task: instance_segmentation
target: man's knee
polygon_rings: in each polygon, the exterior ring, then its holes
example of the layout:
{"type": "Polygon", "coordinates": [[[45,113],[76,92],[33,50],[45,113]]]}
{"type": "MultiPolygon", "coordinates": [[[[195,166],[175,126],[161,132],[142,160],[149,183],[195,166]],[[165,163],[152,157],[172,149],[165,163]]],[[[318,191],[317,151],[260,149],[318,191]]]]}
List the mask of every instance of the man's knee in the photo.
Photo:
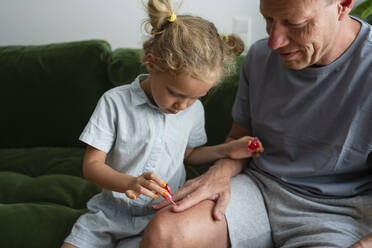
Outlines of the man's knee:
{"type": "Polygon", "coordinates": [[[180,244],[187,246],[187,242],[188,238],[184,228],[180,225],[178,221],[174,221],[174,214],[167,211],[163,211],[156,214],[152,219],[146,228],[140,247],[143,248],[152,247],[150,248],[165,247],[180,247],[180,244]]]}

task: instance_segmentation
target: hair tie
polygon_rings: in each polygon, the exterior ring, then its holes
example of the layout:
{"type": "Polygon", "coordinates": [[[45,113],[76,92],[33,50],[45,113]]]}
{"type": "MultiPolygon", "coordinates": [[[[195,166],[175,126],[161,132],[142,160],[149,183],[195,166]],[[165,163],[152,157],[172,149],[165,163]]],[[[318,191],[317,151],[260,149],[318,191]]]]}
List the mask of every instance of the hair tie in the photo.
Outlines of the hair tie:
{"type": "Polygon", "coordinates": [[[229,39],[229,36],[227,35],[220,35],[221,40],[225,42],[226,43],[228,43],[229,39]]]}
{"type": "Polygon", "coordinates": [[[175,13],[173,12],[171,12],[171,14],[169,18],[168,17],[168,21],[172,23],[173,22],[175,21],[177,17],[175,13]]]}

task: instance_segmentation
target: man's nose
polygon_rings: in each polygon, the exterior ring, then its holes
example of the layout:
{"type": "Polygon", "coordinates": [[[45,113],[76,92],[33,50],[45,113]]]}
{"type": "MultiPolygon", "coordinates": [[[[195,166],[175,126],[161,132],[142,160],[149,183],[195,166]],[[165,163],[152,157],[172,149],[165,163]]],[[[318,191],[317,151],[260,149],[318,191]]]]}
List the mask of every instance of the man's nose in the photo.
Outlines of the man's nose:
{"type": "Polygon", "coordinates": [[[268,43],[269,48],[270,48],[273,50],[275,50],[285,46],[288,45],[289,41],[289,40],[287,32],[288,31],[286,27],[279,23],[274,23],[269,27],[268,32],[269,36],[268,43]]]}

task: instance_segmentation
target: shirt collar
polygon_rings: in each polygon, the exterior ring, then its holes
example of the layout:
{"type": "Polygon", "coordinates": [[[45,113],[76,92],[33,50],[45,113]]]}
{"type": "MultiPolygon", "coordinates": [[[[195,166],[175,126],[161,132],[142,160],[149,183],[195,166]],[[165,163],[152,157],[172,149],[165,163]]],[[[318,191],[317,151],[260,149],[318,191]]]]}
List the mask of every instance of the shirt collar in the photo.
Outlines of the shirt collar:
{"type": "Polygon", "coordinates": [[[131,103],[135,106],[141,105],[146,103],[151,107],[157,109],[159,108],[155,106],[155,105],[151,103],[150,99],[148,98],[146,94],[142,88],[140,84],[140,82],[146,79],[149,75],[150,74],[140,74],[131,84],[130,86],[131,90],[131,103]]]}

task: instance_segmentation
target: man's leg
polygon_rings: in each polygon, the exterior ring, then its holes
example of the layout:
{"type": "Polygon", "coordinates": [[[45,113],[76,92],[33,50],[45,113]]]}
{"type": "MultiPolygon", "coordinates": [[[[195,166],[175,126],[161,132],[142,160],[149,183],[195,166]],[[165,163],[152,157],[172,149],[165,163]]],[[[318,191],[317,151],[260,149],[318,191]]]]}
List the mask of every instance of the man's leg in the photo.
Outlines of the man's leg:
{"type": "Polygon", "coordinates": [[[249,175],[242,173],[233,178],[230,183],[231,187],[231,197],[230,202],[226,211],[226,217],[228,225],[229,236],[232,248],[269,248],[274,247],[272,240],[271,229],[264,200],[261,192],[255,181],[253,181],[249,175]]]}
{"type": "Polygon", "coordinates": [[[335,247],[343,248],[348,247],[371,232],[372,216],[372,199],[371,195],[365,195],[343,198],[319,198],[305,195],[294,191],[280,184],[269,177],[261,173],[252,171],[252,173],[258,181],[258,185],[263,191],[269,214],[273,236],[276,247],[288,248],[303,247],[335,247]]]}
{"type": "Polygon", "coordinates": [[[168,209],[160,211],[153,217],[146,229],[140,246],[142,248],[149,247],[153,248],[162,247],[209,247],[224,248],[229,247],[229,242],[228,237],[226,220],[217,221],[213,220],[212,214],[212,210],[214,206],[214,201],[206,200],[193,207],[181,213],[176,213],[172,212],[168,209]]]}
{"type": "Polygon", "coordinates": [[[200,248],[205,247],[229,247],[231,242],[232,248],[249,247],[265,248],[272,247],[270,227],[263,199],[260,191],[256,185],[247,174],[240,174],[231,179],[231,198],[226,213],[226,220],[215,221],[212,216],[212,212],[215,202],[206,200],[200,203],[192,208],[180,213],[173,213],[168,209],[158,212],[153,218],[147,227],[140,248],[151,247],[196,247],[200,248]]]}

